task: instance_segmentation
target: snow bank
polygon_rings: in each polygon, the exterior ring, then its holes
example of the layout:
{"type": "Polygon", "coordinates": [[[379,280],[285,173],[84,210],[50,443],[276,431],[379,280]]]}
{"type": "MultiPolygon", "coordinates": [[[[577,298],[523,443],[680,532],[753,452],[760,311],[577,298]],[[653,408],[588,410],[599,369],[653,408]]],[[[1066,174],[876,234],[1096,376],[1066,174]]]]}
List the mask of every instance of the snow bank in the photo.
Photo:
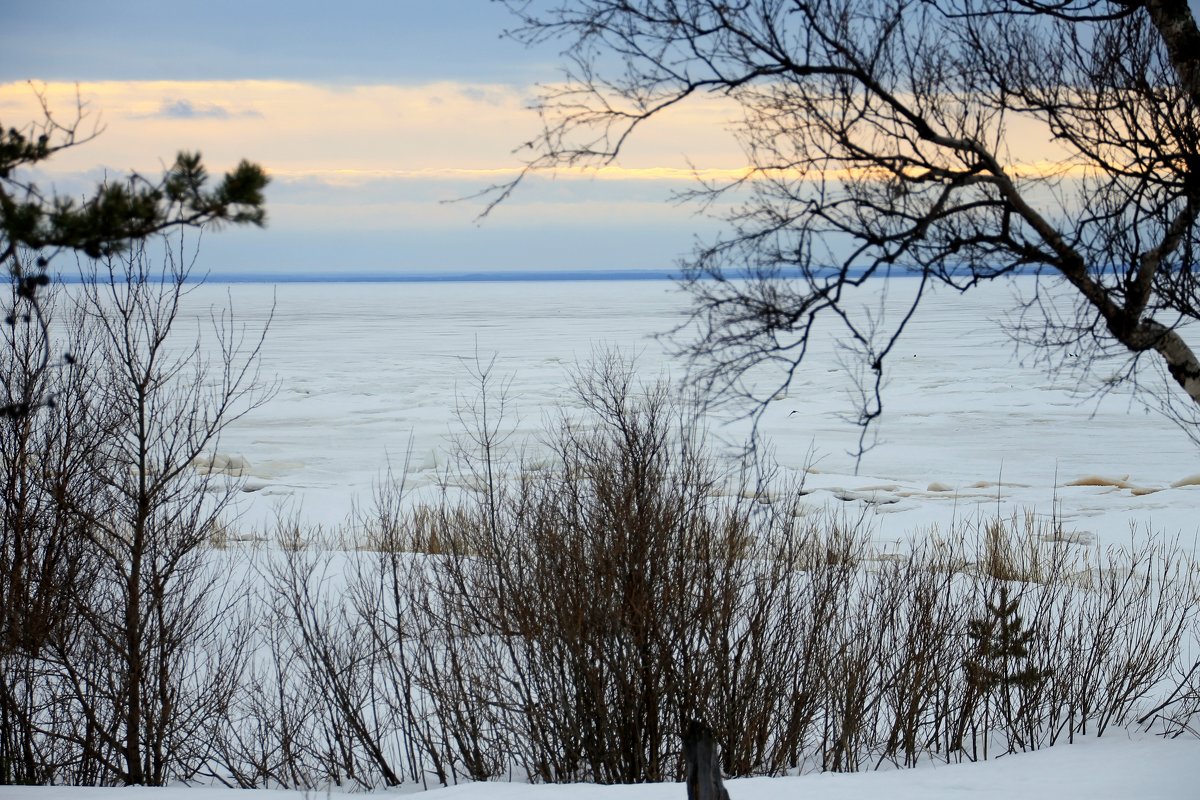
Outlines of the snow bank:
{"type": "MultiPolygon", "coordinates": [[[[1113,733],[1106,737],[978,763],[852,774],[816,774],[785,778],[757,778],[726,781],[732,800],[794,800],[808,797],[823,800],[963,800],[1177,800],[1195,796],[1200,782],[1200,739],[1163,740],[1151,737],[1128,738],[1113,733]]],[[[464,784],[416,795],[433,800],[683,800],[687,792],[682,784],[599,786],[585,784],[563,785],[530,785],[511,783],[464,784]]],[[[2,787],[5,800],[265,800],[333,796],[326,793],[278,792],[201,788],[115,788],[2,787]]]]}
{"type": "Polygon", "coordinates": [[[1097,475],[1086,475],[1064,484],[1064,486],[1073,487],[1111,487],[1123,489],[1132,489],[1137,487],[1127,481],[1131,477],[1127,474],[1119,477],[1112,477],[1097,475]]]}

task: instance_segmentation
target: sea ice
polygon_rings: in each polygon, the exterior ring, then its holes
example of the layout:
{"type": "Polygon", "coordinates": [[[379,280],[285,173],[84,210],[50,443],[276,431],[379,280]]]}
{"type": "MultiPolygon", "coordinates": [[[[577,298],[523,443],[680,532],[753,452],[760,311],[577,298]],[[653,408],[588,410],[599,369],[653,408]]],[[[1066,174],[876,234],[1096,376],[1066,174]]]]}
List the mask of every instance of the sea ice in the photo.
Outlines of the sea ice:
{"type": "MultiPolygon", "coordinates": [[[[687,370],[663,335],[685,322],[686,299],[671,282],[556,282],[552,283],[318,284],[205,286],[188,296],[189,311],[202,321],[232,293],[236,313],[251,328],[274,314],[262,358],[262,374],[286,389],[229,427],[210,468],[285,484],[291,495],[281,500],[274,487],[241,495],[238,526],[268,530],[281,509],[298,509],[313,524],[338,525],[384,481],[388,465],[413,493],[423,491],[454,462],[451,443],[479,403],[479,372],[488,372],[490,399],[506,401],[497,429],[507,453],[547,460],[539,439],[570,397],[569,385],[576,366],[614,347],[634,358],[644,379],[680,379],[687,370]],[[242,466],[217,465],[236,452],[242,466]]],[[[1198,536],[1200,491],[1147,494],[1133,489],[1200,484],[1200,452],[1175,426],[1119,392],[1096,400],[1075,396],[1067,379],[1021,363],[994,317],[1009,306],[1006,288],[986,285],[966,294],[933,294],[902,341],[910,357],[891,362],[876,446],[855,463],[859,430],[846,420],[853,383],[840,365],[835,341],[817,340],[787,395],[769,405],[756,423],[760,444],[785,470],[805,479],[806,502],[822,504],[878,486],[866,501],[893,512],[876,520],[881,538],[895,540],[982,516],[1009,516],[1031,510],[1068,519],[1085,515],[1100,544],[1126,541],[1131,523],[1168,535],[1198,536]],[[1086,476],[1118,490],[1106,494],[1063,487],[1064,476],[1086,476]]],[[[747,406],[734,404],[708,416],[708,443],[719,453],[736,454],[751,430],[747,406]]],[[[747,376],[769,395],[777,393],[781,372],[765,368],[747,376]]],[[[907,283],[895,281],[886,302],[902,309],[907,283]]]]}

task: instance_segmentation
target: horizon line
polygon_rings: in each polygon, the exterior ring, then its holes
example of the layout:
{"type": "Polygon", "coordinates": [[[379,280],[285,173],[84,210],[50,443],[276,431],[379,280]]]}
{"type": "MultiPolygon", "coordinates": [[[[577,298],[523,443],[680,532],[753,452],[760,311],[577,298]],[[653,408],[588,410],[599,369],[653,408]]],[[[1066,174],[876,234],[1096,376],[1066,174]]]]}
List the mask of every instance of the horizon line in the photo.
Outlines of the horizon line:
{"type": "MultiPolygon", "coordinates": [[[[621,281],[680,281],[684,278],[682,269],[648,268],[626,269],[583,269],[463,270],[438,272],[350,270],[338,271],[215,271],[190,273],[184,279],[187,284],[294,284],[371,283],[487,283],[621,281]]],[[[727,270],[723,277],[732,280],[748,279],[756,276],[759,271],[749,268],[727,270]]],[[[53,277],[63,284],[78,284],[84,280],[80,274],[59,273],[53,277]]],[[[814,270],[807,274],[814,277],[835,277],[841,270],[833,266],[814,270]]],[[[779,270],[777,277],[785,279],[805,277],[805,273],[798,268],[779,270]]],[[[897,278],[916,277],[920,272],[888,271],[887,277],[897,278]]],[[[846,277],[861,278],[867,269],[851,269],[846,277]]],[[[1037,269],[1017,270],[1015,274],[1030,274],[1037,269]]],[[[150,280],[162,280],[166,277],[151,276],[150,280]]],[[[712,280],[711,276],[703,275],[700,280],[712,280]]]]}

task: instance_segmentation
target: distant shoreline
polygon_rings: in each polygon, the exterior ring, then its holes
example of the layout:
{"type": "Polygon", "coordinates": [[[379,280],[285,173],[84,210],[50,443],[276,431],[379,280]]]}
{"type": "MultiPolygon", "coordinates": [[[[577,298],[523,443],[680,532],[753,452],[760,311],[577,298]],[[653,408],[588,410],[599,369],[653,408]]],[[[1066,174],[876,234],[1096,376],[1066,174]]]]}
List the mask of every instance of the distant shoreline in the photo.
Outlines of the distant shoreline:
{"type": "MultiPolygon", "coordinates": [[[[237,272],[215,271],[204,273],[197,271],[188,276],[187,283],[230,284],[283,284],[410,283],[555,282],[608,281],[672,281],[681,277],[678,270],[657,270],[571,270],[458,271],[415,273],[396,272],[392,273],[358,272],[351,270],[316,273],[306,272],[271,272],[251,271],[237,272]]],[[[78,274],[63,273],[55,276],[55,280],[69,285],[82,282],[78,274]]]]}
{"type": "Polygon", "coordinates": [[[448,283],[523,282],[606,281],[651,281],[674,280],[679,277],[679,270],[567,270],[555,271],[515,270],[511,271],[459,271],[439,273],[380,273],[345,271],[322,273],[245,273],[213,272],[196,279],[209,283],[448,283]]]}
{"type": "MultiPolygon", "coordinates": [[[[362,272],[350,270],[317,273],[305,272],[264,272],[258,271],[193,273],[188,279],[188,283],[229,284],[345,284],[474,283],[662,281],[679,281],[683,275],[679,269],[614,269],[610,270],[553,270],[457,271],[417,273],[397,272],[362,272]]],[[[732,280],[750,278],[750,270],[726,271],[725,277],[732,280]]],[[[55,279],[68,284],[80,283],[78,274],[59,274],[55,279]]],[[[888,276],[894,278],[917,277],[920,273],[895,270],[888,276]]],[[[799,269],[780,270],[780,278],[802,277],[799,269]]],[[[834,268],[828,268],[814,272],[819,277],[832,277],[838,273],[834,268]]],[[[850,270],[849,277],[855,279],[862,277],[865,270],[850,270]]],[[[1016,274],[1032,274],[1035,270],[1018,270],[1016,274]]]]}

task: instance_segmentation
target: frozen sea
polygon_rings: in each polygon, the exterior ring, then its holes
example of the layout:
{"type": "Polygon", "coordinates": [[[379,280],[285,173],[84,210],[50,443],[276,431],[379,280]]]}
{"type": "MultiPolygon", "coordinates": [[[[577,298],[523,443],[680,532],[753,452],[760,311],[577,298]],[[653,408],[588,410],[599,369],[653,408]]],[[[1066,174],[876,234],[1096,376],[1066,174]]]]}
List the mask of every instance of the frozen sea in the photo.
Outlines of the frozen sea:
{"type": "MultiPolygon", "coordinates": [[[[434,484],[459,425],[455,411],[479,392],[472,368],[492,361],[497,384],[507,385],[506,423],[515,443],[534,442],[556,407],[571,403],[572,373],[595,354],[615,349],[637,358],[638,372],[648,380],[682,378],[685,368],[660,336],[683,322],[688,298],[669,280],[506,281],[502,282],[205,284],[190,295],[190,314],[231,305],[237,319],[252,329],[270,323],[261,361],[263,379],[277,386],[270,400],[230,426],[219,445],[221,453],[240,456],[249,464],[236,527],[250,536],[282,512],[327,526],[341,524],[390,469],[414,492],[434,484]]],[[[1126,392],[1088,399],[1068,377],[1051,375],[1016,351],[998,319],[1013,303],[1011,288],[989,285],[965,294],[936,294],[926,302],[892,359],[878,444],[854,470],[858,429],[847,422],[849,381],[836,356],[835,342],[822,340],[785,395],[771,405],[760,422],[760,436],[784,470],[805,472],[806,502],[863,508],[882,546],[960,521],[1001,514],[1056,515],[1081,544],[1127,542],[1132,527],[1193,542],[1200,531],[1200,485],[1187,485],[1200,471],[1200,451],[1171,421],[1147,411],[1126,392]],[[1094,475],[1124,485],[1074,486],[1070,483],[1094,475]]],[[[750,431],[742,406],[708,420],[715,448],[734,452],[750,431]]],[[[889,302],[898,314],[906,289],[894,281],[889,302]]],[[[781,377],[765,371],[764,383],[781,377]]]]}

